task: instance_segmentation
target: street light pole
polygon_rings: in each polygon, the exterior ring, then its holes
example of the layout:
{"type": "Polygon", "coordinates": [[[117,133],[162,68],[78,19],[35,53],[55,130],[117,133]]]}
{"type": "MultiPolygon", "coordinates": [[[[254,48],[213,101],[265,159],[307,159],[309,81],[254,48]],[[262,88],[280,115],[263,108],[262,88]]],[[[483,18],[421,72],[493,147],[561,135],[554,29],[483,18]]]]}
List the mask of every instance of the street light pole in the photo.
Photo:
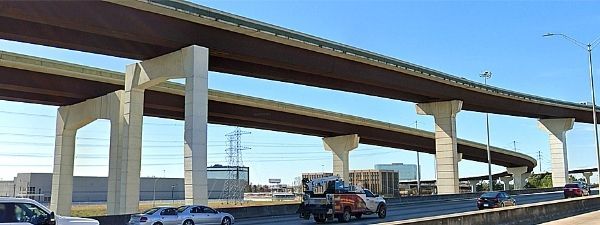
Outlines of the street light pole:
{"type": "Polygon", "coordinates": [[[176,185],[172,185],[171,187],[171,191],[172,197],[171,195],[172,200],[172,204],[176,203],[175,202],[174,194],[175,186],[176,185]]]}
{"type": "Polygon", "coordinates": [[[157,181],[161,178],[160,177],[156,177],[154,181],[153,190],[153,200],[152,204],[154,208],[155,207],[156,191],[156,185],[157,181]]]}
{"type": "MultiPolygon", "coordinates": [[[[488,168],[489,178],[489,191],[493,191],[493,182],[491,166],[491,161],[490,144],[490,140],[489,121],[489,113],[486,113],[486,121],[487,141],[486,147],[487,151],[488,168]]],[[[484,84],[487,85],[487,79],[491,78],[492,74],[493,73],[489,71],[485,71],[480,74],[481,75],[479,76],[484,78],[484,84]]]]}
{"type": "MultiPolygon", "coordinates": [[[[421,177],[420,164],[420,160],[419,151],[417,151],[417,185],[417,195],[421,195],[421,183],[420,185],[421,177]]],[[[418,121],[415,121],[415,129],[418,129],[418,121]]]]}
{"type": "Polygon", "coordinates": [[[590,84],[592,99],[592,111],[593,115],[594,135],[596,149],[598,169],[599,169],[598,176],[600,183],[600,147],[598,135],[597,120],[596,106],[595,99],[595,93],[593,75],[592,51],[598,44],[600,40],[600,36],[593,41],[587,44],[585,44],[567,35],[560,33],[548,33],[543,35],[545,37],[554,36],[558,35],[570,41],[576,45],[586,50],[588,54],[588,60],[589,70],[590,84]]]}

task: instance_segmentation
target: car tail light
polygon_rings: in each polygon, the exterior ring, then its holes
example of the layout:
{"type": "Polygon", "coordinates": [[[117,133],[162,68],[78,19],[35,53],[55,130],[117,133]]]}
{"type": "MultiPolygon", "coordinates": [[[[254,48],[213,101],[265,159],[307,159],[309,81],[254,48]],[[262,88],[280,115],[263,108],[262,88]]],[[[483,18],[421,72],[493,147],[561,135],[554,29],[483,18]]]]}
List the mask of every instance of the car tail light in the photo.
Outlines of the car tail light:
{"type": "Polygon", "coordinates": [[[141,217],[140,220],[140,222],[147,222],[148,218],[146,217],[141,217]]]}

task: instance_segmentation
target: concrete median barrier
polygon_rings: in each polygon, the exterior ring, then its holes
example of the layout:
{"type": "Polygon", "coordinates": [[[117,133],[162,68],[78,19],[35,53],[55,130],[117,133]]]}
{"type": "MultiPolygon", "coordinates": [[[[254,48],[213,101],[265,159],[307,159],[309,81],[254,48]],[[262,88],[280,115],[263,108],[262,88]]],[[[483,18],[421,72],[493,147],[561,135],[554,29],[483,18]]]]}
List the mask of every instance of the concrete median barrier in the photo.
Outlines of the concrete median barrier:
{"type": "MultiPolygon", "coordinates": [[[[295,214],[300,204],[285,204],[283,205],[261,206],[233,207],[227,208],[217,208],[217,210],[229,213],[233,215],[237,219],[257,217],[268,217],[295,214]]],[[[483,193],[478,193],[449,194],[443,195],[413,196],[390,199],[386,199],[389,205],[399,205],[417,203],[441,201],[447,201],[465,199],[472,199],[480,196],[483,193]]],[[[131,215],[112,215],[110,216],[102,216],[90,217],[99,220],[101,225],[126,225],[131,215]]],[[[506,191],[512,195],[536,193],[551,192],[562,190],[562,188],[546,188],[544,189],[536,189],[514,190],[506,191]]]]}
{"type": "MultiPolygon", "coordinates": [[[[300,204],[281,204],[283,205],[259,206],[233,207],[227,208],[217,208],[218,211],[225,212],[232,214],[236,219],[240,219],[256,217],[262,217],[277,216],[295,214],[300,204]]],[[[119,215],[103,216],[89,217],[99,221],[101,225],[126,225],[130,219],[130,215],[128,214],[126,215],[119,215]]]]}
{"type": "Polygon", "coordinates": [[[452,214],[440,216],[429,217],[392,222],[379,223],[378,225],[471,225],[486,225],[490,224],[501,225],[522,225],[537,224],[593,211],[600,209],[600,196],[591,196],[589,197],[576,198],[529,204],[520,206],[470,212],[452,214]]]}
{"type": "MultiPolygon", "coordinates": [[[[474,193],[448,194],[436,195],[409,196],[391,199],[385,199],[390,203],[404,203],[417,202],[421,203],[425,201],[443,201],[448,200],[469,199],[473,199],[478,197],[485,192],[476,192],[474,193]]],[[[544,193],[549,192],[562,191],[562,187],[556,187],[554,188],[538,188],[534,189],[512,190],[507,190],[506,192],[511,195],[529,194],[536,193],[544,193]]]]}

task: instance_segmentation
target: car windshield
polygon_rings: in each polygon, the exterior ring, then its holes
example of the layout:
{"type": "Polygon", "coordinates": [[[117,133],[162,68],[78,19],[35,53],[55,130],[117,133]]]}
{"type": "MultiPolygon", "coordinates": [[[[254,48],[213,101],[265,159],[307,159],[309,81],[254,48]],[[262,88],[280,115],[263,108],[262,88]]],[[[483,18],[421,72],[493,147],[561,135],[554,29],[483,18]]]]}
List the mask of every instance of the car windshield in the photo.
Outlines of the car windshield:
{"type": "Polygon", "coordinates": [[[483,194],[482,193],[481,198],[495,198],[498,194],[498,192],[488,192],[483,194]]]}
{"type": "Polygon", "coordinates": [[[185,211],[188,206],[181,206],[177,208],[177,212],[179,213],[183,213],[181,212],[185,211]]]}
{"type": "Polygon", "coordinates": [[[152,208],[147,210],[141,213],[144,214],[149,214],[149,215],[153,214],[158,210],[160,209],[158,208],[152,208]]]}
{"type": "Polygon", "coordinates": [[[567,184],[566,183],[565,188],[579,188],[578,184],[567,184]]]}

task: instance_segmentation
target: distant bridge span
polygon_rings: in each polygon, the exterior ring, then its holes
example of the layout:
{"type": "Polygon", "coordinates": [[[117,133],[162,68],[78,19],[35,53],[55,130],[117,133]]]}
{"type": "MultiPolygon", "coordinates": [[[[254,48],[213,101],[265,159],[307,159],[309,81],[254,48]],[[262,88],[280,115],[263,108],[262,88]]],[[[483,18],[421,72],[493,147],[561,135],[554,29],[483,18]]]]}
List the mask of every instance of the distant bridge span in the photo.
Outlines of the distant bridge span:
{"type": "MultiPolygon", "coordinates": [[[[351,134],[359,134],[361,143],[435,154],[435,142],[433,133],[425,131],[389,123],[317,109],[213,90],[209,90],[209,123],[239,126],[323,137],[351,134]]],[[[0,51],[0,99],[23,102],[60,106],[73,104],[124,88],[124,74],[116,72],[12,53],[0,51]]],[[[184,90],[183,85],[167,82],[145,91],[144,115],[182,120],[184,115],[184,90]]],[[[536,160],[524,154],[499,148],[491,147],[492,164],[508,167],[517,167],[526,166],[530,172],[536,165],[536,160]]],[[[465,140],[458,140],[458,152],[463,154],[463,159],[487,163],[486,145],[465,140]]]]}

